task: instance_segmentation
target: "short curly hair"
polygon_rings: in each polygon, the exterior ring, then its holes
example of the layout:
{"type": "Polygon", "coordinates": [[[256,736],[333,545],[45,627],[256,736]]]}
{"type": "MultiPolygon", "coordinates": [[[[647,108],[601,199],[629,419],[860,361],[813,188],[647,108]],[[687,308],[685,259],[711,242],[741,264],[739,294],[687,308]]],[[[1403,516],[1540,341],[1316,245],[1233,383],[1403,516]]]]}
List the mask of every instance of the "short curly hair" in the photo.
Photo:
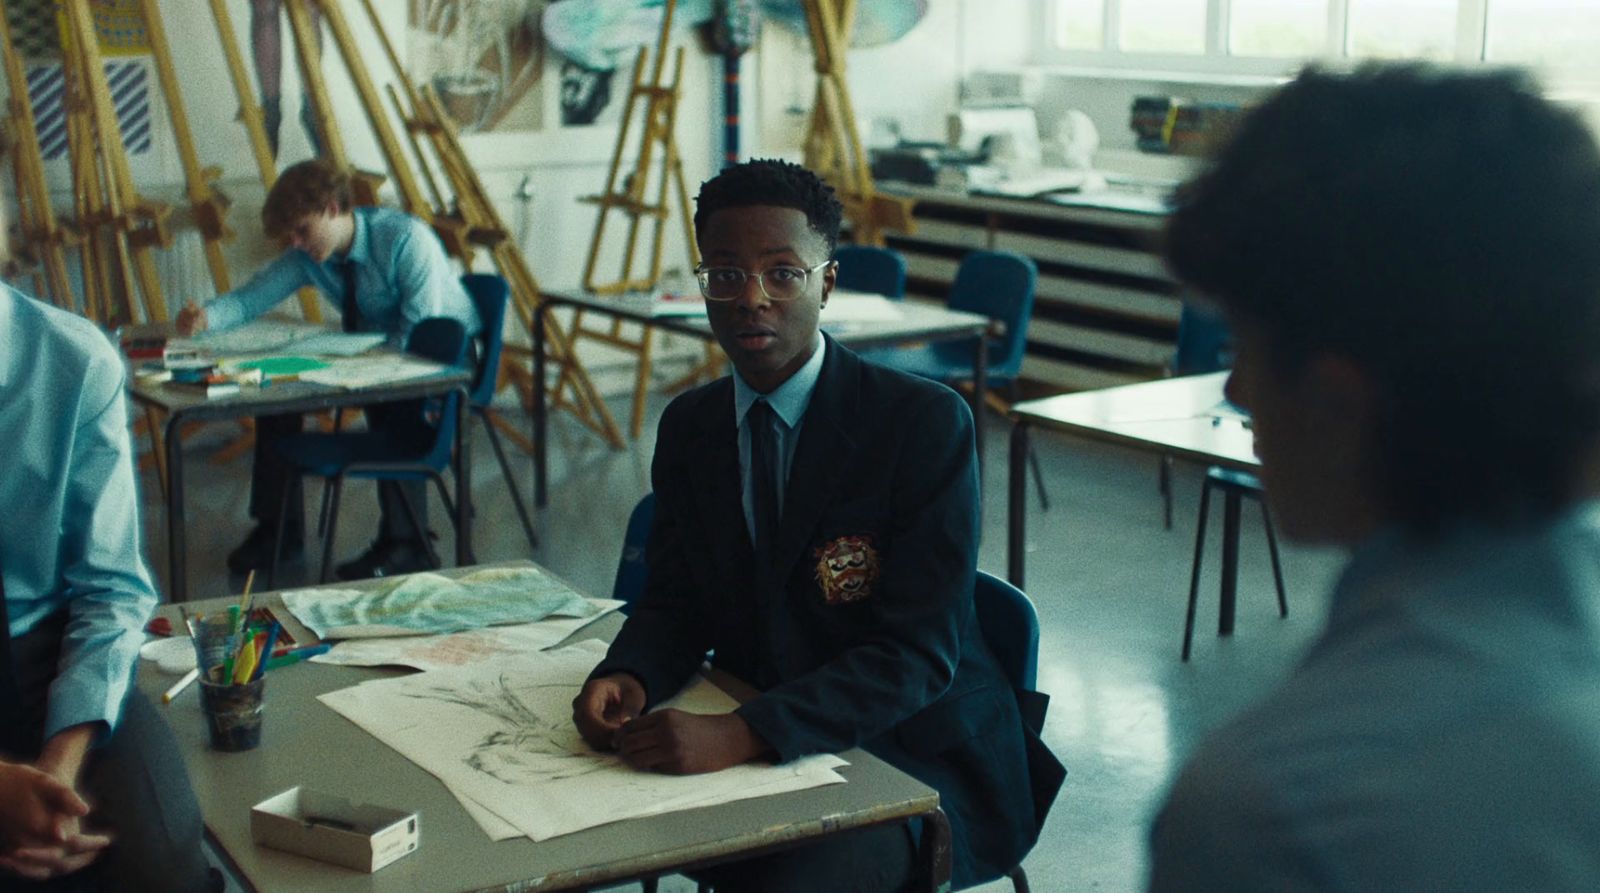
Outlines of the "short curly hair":
{"type": "Polygon", "coordinates": [[[263,229],[269,238],[282,239],[305,216],[321,212],[333,201],[342,212],[352,207],[350,172],[323,158],[316,158],[290,166],[279,176],[268,193],[262,212],[263,229]]]}
{"type": "Polygon", "coordinates": [[[762,205],[797,209],[805,214],[810,227],[825,240],[830,257],[837,246],[843,209],[834,191],[814,173],[803,166],[776,159],[755,159],[727,168],[703,184],[697,197],[694,224],[697,238],[702,234],[707,220],[718,210],[762,205]]]}
{"type": "Polygon", "coordinates": [[[1378,471],[1387,516],[1413,529],[1436,529],[1451,519],[1514,520],[1548,515],[1579,499],[1582,466],[1600,440],[1600,149],[1579,117],[1544,100],[1528,75],[1508,70],[1469,73],[1417,64],[1368,65],[1345,75],[1309,69],[1249,113],[1209,169],[1181,190],[1164,238],[1168,263],[1176,277],[1266,333],[1278,375],[1294,375],[1305,358],[1324,352],[1348,357],[1372,375],[1379,392],[1378,471]]]}

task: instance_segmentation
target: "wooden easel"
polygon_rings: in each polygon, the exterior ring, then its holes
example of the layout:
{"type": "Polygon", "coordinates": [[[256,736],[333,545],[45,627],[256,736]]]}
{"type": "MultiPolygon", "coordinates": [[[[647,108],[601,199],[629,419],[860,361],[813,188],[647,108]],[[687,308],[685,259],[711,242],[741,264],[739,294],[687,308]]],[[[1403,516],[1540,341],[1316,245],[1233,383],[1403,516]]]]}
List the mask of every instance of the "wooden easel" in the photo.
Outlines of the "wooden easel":
{"type": "Polygon", "coordinates": [[[845,57],[855,16],[856,0],[803,0],[815,58],[817,92],[804,145],[805,164],[833,186],[843,204],[845,217],[852,223],[856,243],[882,246],[884,230],[912,232],[911,200],[877,194],[864,147],[859,135],[845,71],[845,57]]]}
{"type": "MultiPolygon", "coordinates": [[[[388,90],[435,204],[428,205],[414,179],[401,189],[404,202],[428,209],[426,214],[447,250],[470,269],[477,250],[487,250],[499,273],[508,281],[517,315],[532,336],[542,299],[537,281],[460,145],[458,132],[430,84],[419,90],[408,76],[371,0],[362,0],[372,27],[379,37],[401,90],[388,90]],[[454,207],[447,204],[440,180],[448,184],[454,207]],[[440,176],[437,180],[423,144],[431,151],[440,176]]],[[[602,436],[612,447],[623,447],[622,438],[608,410],[576,356],[570,338],[554,318],[543,315],[544,335],[551,359],[561,370],[548,396],[553,407],[572,411],[578,420],[602,436]]],[[[397,139],[383,137],[388,117],[355,50],[337,0],[318,0],[350,65],[365,111],[378,130],[380,143],[391,171],[406,170],[409,180],[411,165],[397,139]]],[[[529,368],[508,358],[531,358],[528,348],[506,344],[501,371],[519,390],[525,406],[533,403],[533,376],[529,368]]],[[[491,412],[490,422],[529,452],[535,448],[528,437],[491,412]]]]}
{"type": "Polygon", "coordinates": [[[142,299],[145,322],[167,321],[168,312],[150,249],[171,247],[173,238],[169,225],[170,205],[140,197],[133,184],[119,124],[106,80],[99,44],[87,0],[61,0],[67,27],[63,45],[65,79],[68,91],[68,131],[75,185],[84,187],[79,224],[98,235],[84,251],[108,262],[114,277],[85,275],[86,301],[91,317],[105,326],[135,321],[131,302],[136,287],[142,299]],[[121,289],[113,292],[113,280],[121,289]]]}
{"type": "MultiPolygon", "coordinates": [[[[660,284],[665,230],[671,211],[668,186],[675,186],[680,221],[683,227],[689,268],[694,269],[699,263],[686,184],[674,133],[684,56],[682,46],[675,51],[671,82],[662,82],[676,0],[667,0],[649,82],[643,79],[649,49],[641,47],[632,71],[631,86],[603,192],[579,200],[599,206],[584,275],[584,289],[599,295],[618,295],[626,292],[654,290],[660,284]],[[596,270],[604,241],[607,221],[613,211],[621,214],[628,224],[618,280],[596,282],[596,270]],[[633,170],[617,182],[634,115],[642,102],[643,108],[639,148],[633,170]],[[654,219],[648,272],[636,276],[634,271],[642,220],[647,217],[654,219]],[[653,200],[646,199],[653,173],[654,152],[659,148],[663,157],[653,200]]],[[[575,311],[572,323],[573,339],[586,338],[637,354],[638,359],[630,422],[630,437],[637,438],[641,433],[652,362],[653,327],[641,326],[637,339],[625,336],[621,319],[613,318],[607,328],[597,329],[583,326],[584,310],[575,311]]]]}
{"type": "Polygon", "coordinates": [[[168,113],[185,179],[187,194],[197,228],[203,239],[208,268],[216,291],[220,293],[230,290],[230,275],[221,245],[235,236],[227,222],[227,213],[232,201],[213,186],[222,174],[219,167],[202,167],[199,160],[160,11],[156,0],[140,0],[140,10],[168,113]]]}
{"type": "MultiPolygon", "coordinates": [[[[318,46],[316,26],[311,17],[308,4],[312,0],[283,0],[283,7],[290,21],[304,88],[310,101],[324,155],[338,167],[352,170],[352,194],[355,205],[377,205],[379,191],[385,179],[380,175],[365,171],[352,169],[340,133],[339,126],[333,115],[331,102],[321,68],[321,54],[318,46]]],[[[332,0],[326,0],[318,5],[324,9],[332,4],[332,0]]]]}
{"type": "MultiPolygon", "coordinates": [[[[226,5],[229,0],[210,0],[213,16],[239,104],[238,118],[244,124],[263,187],[269,191],[277,178],[276,164],[266,132],[262,109],[256,99],[255,89],[238,44],[231,18],[226,5]]],[[[300,290],[298,295],[303,317],[310,322],[321,322],[323,318],[316,290],[308,287],[300,290]]]]}
{"type": "Polygon", "coordinates": [[[33,252],[43,271],[42,279],[36,276],[42,292],[59,308],[77,310],[66,264],[65,245],[77,244],[76,234],[60,225],[51,204],[39,142],[36,119],[21,58],[14,44],[8,14],[0,7],[0,51],[3,55],[7,81],[11,86],[8,107],[10,122],[8,140],[14,167],[18,221],[23,243],[33,252]]]}

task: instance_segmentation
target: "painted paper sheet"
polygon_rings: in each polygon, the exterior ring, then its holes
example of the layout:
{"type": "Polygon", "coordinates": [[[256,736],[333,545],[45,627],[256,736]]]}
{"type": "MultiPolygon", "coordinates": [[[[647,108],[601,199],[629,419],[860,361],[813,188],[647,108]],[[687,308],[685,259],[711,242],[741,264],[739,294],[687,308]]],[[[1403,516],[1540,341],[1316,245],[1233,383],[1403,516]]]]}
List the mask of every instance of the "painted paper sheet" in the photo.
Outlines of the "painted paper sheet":
{"type": "Polygon", "coordinates": [[[319,637],[336,639],[449,633],[498,625],[535,622],[550,616],[593,618],[605,610],[552,575],[531,567],[485,568],[454,579],[433,573],[416,574],[357,589],[304,589],[284,594],[284,602],[293,615],[319,637]]]}
{"type": "MultiPolygon", "coordinates": [[[[612,822],[844,782],[834,768],[845,763],[835,755],[819,755],[781,765],[747,764],[708,774],[677,776],[635,771],[614,754],[594,752],[581,738],[571,720],[571,702],[607,646],[593,639],[572,647],[526,655],[516,659],[371,682],[319,696],[323,702],[440,779],[459,798],[476,802],[536,841],[612,822]]],[[[735,701],[706,680],[699,678],[662,706],[706,714],[730,712],[735,701]]]]}
{"type": "Polygon", "coordinates": [[[462,667],[492,661],[504,661],[551,647],[604,614],[619,608],[625,603],[615,600],[589,600],[601,609],[594,616],[574,617],[549,617],[534,623],[491,627],[441,635],[351,639],[338,643],[327,653],[311,658],[313,662],[352,666],[402,666],[425,671],[462,667]]]}

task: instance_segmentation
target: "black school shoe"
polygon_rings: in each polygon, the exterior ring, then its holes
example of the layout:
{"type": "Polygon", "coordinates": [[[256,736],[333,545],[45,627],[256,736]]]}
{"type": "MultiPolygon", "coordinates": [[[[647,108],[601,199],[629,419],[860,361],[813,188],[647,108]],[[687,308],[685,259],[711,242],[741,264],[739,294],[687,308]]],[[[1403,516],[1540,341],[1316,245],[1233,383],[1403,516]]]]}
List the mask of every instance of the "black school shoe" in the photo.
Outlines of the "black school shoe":
{"type": "MultiPolygon", "coordinates": [[[[227,565],[231,573],[242,575],[254,570],[265,571],[272,563],[276,536],[276,522],[259,522],[241,545],[232,550],[227,557],[227,565]]],[[[299,560],[303,555],[303,533],[300,525],[290,524],[286,529],[282,559],[287,562],[299,560]]]]}
{"type": "Polygon", "coordinates": [[[433,569],[426,553],[417,543],[379,538],[358,559],[337,565],[335,575],[342,580],[355,580],[411,573],[433,569]]]}

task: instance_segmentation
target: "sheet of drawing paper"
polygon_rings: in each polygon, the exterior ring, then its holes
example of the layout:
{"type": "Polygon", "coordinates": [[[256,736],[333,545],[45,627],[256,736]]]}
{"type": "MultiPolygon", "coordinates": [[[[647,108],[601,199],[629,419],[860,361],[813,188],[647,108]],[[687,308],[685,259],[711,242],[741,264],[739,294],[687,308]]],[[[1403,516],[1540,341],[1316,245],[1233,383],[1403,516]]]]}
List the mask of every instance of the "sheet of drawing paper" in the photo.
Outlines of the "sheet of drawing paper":
{"type": "Polygon", "coordinates": [[[605,610],[552,575],[532,567],[485,568],[454,579],[431,573],[416,574],[357,589],[305,589],[283,594],[284,602],[294,616],[320,638],[336,639],[449,633],[503,624],[536,622],[550,616],[593,618],[605,610]]]}
{"type": "Polygon", "coordinates": [[[310,658],[313,662],[352,666],[403,666],[421,670],[438,670],[490,661],[505,660],[553,646],[575,631],[623,605],[622,601],[590,599],[601,608],[599,614],[583,617],[552,616],[533,623],[490,627],[440,635],[350,639],[337,643],[329,652],[310,658]]]}
{"type": "Polygon", "coordinates": [[[224,330],[202,332],[179,343],[205,350],[214,356],[258,354],[280,352],[290,347],[297,339],[325,329],[320,325],[301,321],[260,318],[239,326],[224,330]]]}
{"type": "Polygon", "coordinates": [[[333,387],[356,389],[382,384],[424,377],[442,372],[440,365],[427,360],[389,353],[372,355],[328,357],[328,367],[302,373],[299,379],[333,387]]]}
{"type": "MultiPolygon", "coordinates": [[[[671,776],[633,770],[613,754],[592,751],[581,738],[571,720],[571,703],[606,646],[593,639],[567,648],[524,655],[516,659],[369,682],[320,696],[323,702],[440,779],[458,798],[474,800],[537,841],[615,821],[844,782],[834,768],[845,763],[837,755],[819,755],[781,765],[747,764],[705,775],[671,776]]],[[[737,703],[709,682],[699,677],[675,698],[661,705],[698,713],[729,713],[737,703]]]]}

